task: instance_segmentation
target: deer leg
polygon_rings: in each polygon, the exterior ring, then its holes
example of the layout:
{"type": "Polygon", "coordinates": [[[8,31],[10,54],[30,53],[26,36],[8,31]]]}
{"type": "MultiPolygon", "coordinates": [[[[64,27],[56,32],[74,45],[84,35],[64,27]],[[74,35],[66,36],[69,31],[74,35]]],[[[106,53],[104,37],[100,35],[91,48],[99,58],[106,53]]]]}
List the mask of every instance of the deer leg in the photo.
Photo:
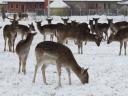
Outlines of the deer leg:
{"type": "Polygon", "coordinates": [[[58,86],[61,87],[61,65],[57,64],[57,68],[58,76],[58,86]]]}
{"type": "Polygon", "coordinates": [[[80,54],[80,43],[81,42],[77,41],[78,49],[78,54],[80,54]]]}
{"type": "Polygon", "coordinates": [[[47,85],[45,73],[46,66],[47,65],[43,64],[42,69],[41,67],[43,78],[44,85],[45,83],[47,85]]]}
{"type": "Polygon", "coordinates": [[[33,83],[35,83],[36,76],[38,68],[38,63],[35,67],[34,78],[33,79],[33,83]]]}
{"type": "Polygon", "coordinates": [[[15,38],[13,41],[13,52],[15,52],[15,47],[14,49],[15,45],[15,38]]]}
{"type": "Polygon", "coordinates": [[[83,44],[81,40],[80,44],[81,48],[81,54],[83,54],[83,44]]]}
{"type": "Polygon", "coordinates": [[[21,58],[19,56],[19,69],[18,73],[22,72],[20,71],[21,67],[21,58]]]}
{"type": "Polygon", "coordinates": [[[26,72],[26,60],[24,60],[23,63],[22,71],[24,74],[25,76],[26,72]]]}
{"type": "Polygon", "coordinates": [[[9,50],[11,53],[11,44],[12,46],[11,41],[9,38],[8,43],[9,50]]]}
{"type": "Polygon", "coordinates": [[[124,53],[126,56],[126,52],[127,42],[124,42],[124,49],[125,53],[124,53]]]}
{"type": "Polygon", "coordinates": [[[4,49],[5,52],[6,50],[6,46],[7,38],[3,39],[5,40],[4,49]]]}
{"type": "Polygon", "coordinates": [[[70,86],[71,84],[71,73],[69,68],[66,68],[68,74],[69,84],[70,86]]]}
{"type": "Polygon", "coordinates": [[[120,44],[120,48],[119,57],[121,54],[122,47],[123,45],[123,41],[121,41],[120,44]]]}

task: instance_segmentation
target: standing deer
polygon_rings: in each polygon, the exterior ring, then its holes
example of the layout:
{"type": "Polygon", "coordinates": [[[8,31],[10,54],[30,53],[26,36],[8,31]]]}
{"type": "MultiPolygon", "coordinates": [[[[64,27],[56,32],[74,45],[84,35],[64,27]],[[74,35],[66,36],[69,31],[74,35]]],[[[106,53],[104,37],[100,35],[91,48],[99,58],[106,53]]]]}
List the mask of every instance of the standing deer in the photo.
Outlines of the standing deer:
{"type": "Polygon", "coordinates": [[[120,42],[120,48],[119,55],[121,55],[121,52],[123,44],[124,42],[124,52],[125,50],[124,54],[126,55],[126,50],[128,38],[128,27],[120,29],[117,33],[112,33],[109,38],[107,43],[109,44],[113,41],[117,41],[120,42]]]}
{"type": "Polygon", "coordinates": [[[3,29],[3,35],[5,43],[4,46],[4,51],[6,51],[6,43],[8,39],[8,43],[9,51],[12,52],[13,51],[14,53],[15,40],[17,35],[17,31],[16,30],[18,25],[18,21],[21,19],[16,20],[17,15],[15,13],[13,16],[13,19],[11,19],[7,17],[5,18],[8,18],[10,20],[11,24],[9,25],[5,25],[3,29]]]}
{"type": "Polygon", "coordinates": [[[51,23],[53,19],[54,18],[48,18],[46,19],[48,23],[49,24],[53,24],[51,23]]]}
{"type": "Polygon", "coordinates": [[[86,23],[81,23],[79,24],[72,24],[70,25],[72,26],[68,25],[63,26],[57,30],[57,34],[56,34],[58,42],[63,44],[65,40],[66,42],[67,39],[70,40],[68,39],[72,40],[76,40],[78,47],[78,52],[79,54],[83,54],[83,49],[82,51],[83,47],[83,43],[82,45],[83,41],[87,42],[85,41],[95,41],[98,46],[99,46],[102,39],[101,36],[95,35],[90,33],[90,29],[88,27],[86,23]]]}
{"type": "Polygon", "coordinates": [[[119,21],[121,22],[117,22],[113,23],[114,22],[111,23],[110,28],[112,31],[112,32],[117,33],[118,31],[119,30],[123,28],[124,28],[128,27],[128,22],[124,21],[119,21]]]}
{"type": "Polygon", "coordinates": [[[45,70],[48,64],[56,64],[57,68],[58,76],[58,85],[61,86],[61,67],[65,67],[68,73],[69,83],[70,86],[71,84],[71,79],[70,70],[71,70],[75,73],[82,83],[83,84],[90,82],[87,80],[89,80],[89,76],[87,70],[89,69],[84,69],[79,66],[76,61],[70,49],[67,47],[59,43],[54,42],[50,41],[45,41],[40,43],[36,46],[35,50],[37,63],[35,67],[35,69],[33,81],[35,83],[36,74],[39,66],[42,66],[42,70],[43,80],[46,85],[47,83],[46,81],[45,70]]]}
{"type": "Polygon", "coordinates": [[[29,52],[30,48],[33,38],[36,34],[37,33],[30,33],[26,36],[28,37],[24,40],[22,40],[17,44],[16,48],[16,52],[19,57],[19,69],[18,73],[20,73],[21,67],[22,64],[22,71],[25,75],[26,73],[26,62],[29,52]]]}
{"type": "Polygon", "coordinates": [[[5,43],[4,46],[4,51],[6,51],[6,44],[8,38],[8,43],[9,51],[13,51],[14,53],[14,48],[15,40],[17,35],[16,28],[18,24],[18,21],[12,21],[12,24],[10,25],[5,25],[5,27],[3,29],[3,35],[5,43]]]}
{"type": "Polygon", "coordinates": [[[95,30],[98,35],[103,36],[103,32],[105,35],[104,41],[105,40],[107,39],[108,41],[108,30],[112,21],[110,20],[112,19],[108,20],[108,23],[98,23],[99,18],[93,18],[93,19],[95,22],[95,30]]]}
{"type": "Polygon", "coordinates": [[[46,39],[46,37],[49,33],[50,35],[50,41],[53,41],[53,38],[55,34],[57,29],[56,28],[56,24],[48,24],[41,26],[41,21],[39,22],[35,22],[37,23],[37,27],[41,34],[43,34],[44,38],[44,42],[46,39]]]}
{"type": "Polygon", "coordinates": [[[32,32],[30,31],[35,31],[35,29],[33,23],[27,25],[29,25],[29,27],[25,25],[19,24],[18,25],[16,30],[21,36],[21,37],[23,41],[24,37],[27,37],[27,34],[30,33],[32,32]]]}

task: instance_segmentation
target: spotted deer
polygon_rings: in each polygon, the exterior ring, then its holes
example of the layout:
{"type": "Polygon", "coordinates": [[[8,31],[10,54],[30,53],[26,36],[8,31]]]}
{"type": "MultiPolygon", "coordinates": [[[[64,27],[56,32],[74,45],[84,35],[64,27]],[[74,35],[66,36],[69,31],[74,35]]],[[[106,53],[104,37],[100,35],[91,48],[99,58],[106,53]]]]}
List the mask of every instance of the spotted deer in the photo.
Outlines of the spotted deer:
{"type": "Polygon", "coordinates": [[[42,70],[43,80],[45,84],[47,84],[46,80],[45,71],[46,68],[48,66],[46,65],[53,64],[57,66],[58,80],[58,86],[61,86],[61,67],[67,68],[66,69],[68,73],[69,83],[70,86],[71,84],[71,75],[70,71],[72,70],[75,73],[82,83],[83,84],[88,83],[89,81],[89,75],[87,70],[89,69],[87,69],[81,68],[77,63],[70,49],[64,45],[62,45],[62,44],[50,41],[43,41],[45,42],[41,42],[38,44],[37,45],[35,49],[37,63],[35,67],[35,69],[33,81],[35,84],[35,82],[37,71],[40,65],[41,67],[42,65],[42,70]]]}
{"type": "Polygon", "coordinates": [[[119,55],[121,55],[121,52],[123,44],[124,42],[124,53],[126,56],[126,50],[128,38],[128,27],[124,28],[123,28],[117,31],[119,32],[115,33],[111,33],[111,34],[107,42],[107,44],[109,44],[113,41],[116,41],[120,43],[120,48],[119,55]]]}
{"type": "Polygon", "coordinates": [[[17,45],[16,48],[16,52],[19,58],[19,69],[18,73],[22,72],[21,71],[21,65],[22,67],[22,71],[25,75],[26,73],[26,62],[29,52],[31,44],[33,39],[36,34],[37,33],[28,33],[27,38],[25,40],[21,40],[17,45]]]}

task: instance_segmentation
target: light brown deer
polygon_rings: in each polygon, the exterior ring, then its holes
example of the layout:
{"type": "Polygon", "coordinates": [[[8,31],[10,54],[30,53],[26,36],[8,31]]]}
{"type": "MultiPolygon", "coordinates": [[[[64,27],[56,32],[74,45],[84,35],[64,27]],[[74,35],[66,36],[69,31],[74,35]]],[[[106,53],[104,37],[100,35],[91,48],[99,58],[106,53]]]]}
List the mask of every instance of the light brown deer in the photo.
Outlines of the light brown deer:
{"type": "Polygon", "coordinates": [[[22,40],[17,44],[16,48],[16,52],[19,58],[19,69],[18,73],[20,73],[21,67],[22,65],[22,71],[25,75],[26,73],[26,62],[29,52],[30,48],[33,38],[36,34],[37,33],[28,33],[27,38],[24,40],[22,40]]]}
{"type": "Polygon", "coordinates": [[[38,68],[40,67],[38,66],[42,66],[42,70],[43,80],[46,85],[47,83],[46,81],[45,70],[48,64],[55,64],[57,66],[58,78],[58,85],[61,86],[61,67],[65,67],[68,73],[69,79],[69,86],[71,83],[71,79],[70,70],[71,70],[75,73],[82,83],[83,84],[88,83],[89,81],[89,75],[87,71],[89,69],[84,69],[79,66],[76,61],[70,49],[67,47],[59,43],[54,42],[50,41],[45,41],[40,43],[36,46],[35,50],[37,63],[35,67],[35,69],[33,81],[35,84],[35,80],[38,68]]]}
{"type": "Polygon", "coordinates": [[[109,38],[107,42],[109,45],[112,41],[116,41],[120,42],[120,48],[119,55],[121,55],[121,52],[123,44],[124,42],[124,53],[126,56],[126,50],[128,38],[128,27],[120,29],[117,33],[112,33],[109,38]]]}
{"type": "Polygon", "coordinates": [[[102,37],[101,36],[95,35],[90,33],[90,29],[88,27],[86,23],[81,23],[77,25],[76,23],[74,27],[74,24],[71,24],[71,26],[69,25],[61,26],[63,27],[58,29],[56,34],[58,42],[63,44],[67,39],[70,40],[68,39],[73,40],[75,40],[77,42],[78,48],[78,52],[79,54],[83,54],[83,43],[82,45],[83,41],[87,42],[85,41],[92,41],[96,42],[97,46],[100,46],[100,41],[101,43],[102,37]]]}

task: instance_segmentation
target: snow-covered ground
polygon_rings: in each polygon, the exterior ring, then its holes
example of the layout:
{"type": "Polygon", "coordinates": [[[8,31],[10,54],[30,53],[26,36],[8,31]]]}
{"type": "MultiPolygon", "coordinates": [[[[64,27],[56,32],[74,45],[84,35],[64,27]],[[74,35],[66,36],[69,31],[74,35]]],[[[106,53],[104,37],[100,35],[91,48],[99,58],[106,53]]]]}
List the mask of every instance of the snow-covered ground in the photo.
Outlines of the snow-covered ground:
{"type": "MultiPolygon", "coordinates": [[[[118,42],[114,42],[109,45],[105,42],[100,43],[102,44],[98,48],[94,42],[88,42],[86,46],[84,46],[84,54],[78,54],[77,51],[77,47],[72,41],[68,44],[65,46],[68,46],[72,51],[77,61],[80,66],[85,68],[89,68],[88,73],[89,71],[89,83],[84,85],[81,84],[81,83],[74,73],[72,71],[72,85],[68,85],[68,78],[67,73],[64,68],[63,70],[62,68],[62,88],[55,89],[58,83],[57,80],[56,66],[51,65],[47,67],[46,71],[46,75],[48,83],[48,85],[44,85],[42,78],[41,70],[39,68],[37,75],[36,82],[34,85],[32,82],[33,77],[34,73],[35,63],[36,65],[35,54],[34,49],[37,44],[43,40],[43,36],[37,30],[38,34],[35,36],[30,52],[27,62],[27,73],[25,76],[22,72],[22,74],[18,74],[18,70],[19,62],[18,57],[15,53],[5,52],[3,51],[4,45],[3,35],[3,31],[4,30],[0,29],[0,96],[128,96],[128,56],[123,56],[125,55],[118,56],[119,48],[119,44],[118,42]]],[[[108,18],[114,18],[114,22],[115,21],[127,20],[128,17],[118,16],[116,17],[96,16],[94,17],[100,17],[100,22],[106,22],[107,17],[108,18]]],[[[75,17],[75,16],[70,19],[72,20],[76,20],[80,22],[88,22],[87,20],[95,16],[82,17],[75,17]]],[[[25,21],[20,21],[21,24],[25,24],[26,26],[29,22],[30,23],[35,21],[31,17],[27,22],[25,21]]],[[[9,24],[9,21],[7,20],[4,22],[0,19],[1,22],[0,25],[4,27],[5,24],[9,24]]],[[[54,17],[54,21],[52,23],[60,22],[60,17],[54,17]]],[[[40,17],[36,18],[33,18],[35,19],[40,20],[44,20],[44,17],[40,17]]],[[[16,43],[20,40],[20,37],[18,36],[16,43]]],[[[48,22],[44,21],[41,23],[44,24],[48,22]]],[[[121,52],[124,53],[124,51],[121,52]]]]}

